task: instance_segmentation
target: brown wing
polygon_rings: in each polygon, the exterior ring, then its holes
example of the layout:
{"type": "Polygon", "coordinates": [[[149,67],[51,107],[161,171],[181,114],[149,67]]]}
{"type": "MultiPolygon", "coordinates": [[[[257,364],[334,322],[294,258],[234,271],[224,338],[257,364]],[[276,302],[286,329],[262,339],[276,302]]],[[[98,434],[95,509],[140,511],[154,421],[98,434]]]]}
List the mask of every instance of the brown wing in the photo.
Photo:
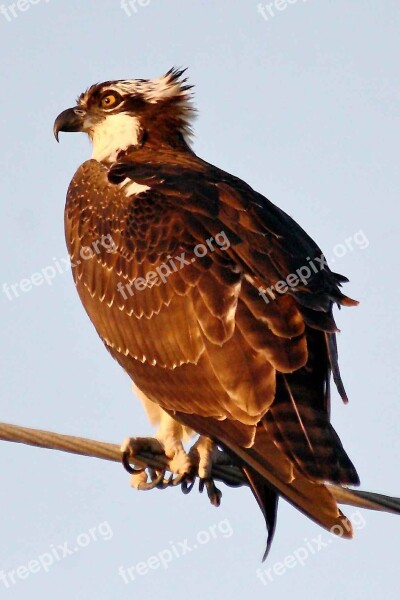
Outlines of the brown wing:
{"type": "MultiPolygon", "coordinates": [[[[329,421],[329,378],[331,368],[343,396],[335,348],[332,303],[353,304],[338,289],[344,279],[325,268],[311,274],[307,281],[266,303],[258,290],[272,286],[323,253],[293,220],[241,181],[191,156],[165,152],[157,157],[145,152],[135,154],[135,162],[116,163],[110,172],[94,160],[81,166],[69,188],[66,211],[66,231],[76,284],[84,306],[106,346],[147,397],[196,430],[214,438],[243,461],[260,499],[262,486],[253,480],[260,477],[302,510],[326,527],[344,521],[326,487],[317,482],[358,483],[357,475],[329,421]],[[112,236],[114,252],[107,252],[103,247],[89,260],[78,260],[82,246],[91,246],[103,236],[112,236]],[[126,197],[124,189],[128,180],[149,186],[150,190],[136,196],[126,197]],[[194,249],[207,248],[202,258],[194,249]],[[148,285],[137,285],[147,278],[148,285]]],[[[267,522],[272,530],[275,518],[274,503],[270,498],[267,522]]]]}
{"type": "MultiPolygon", "coordinates": [[[[188,157],[183,174],[171,160],[156,166],[147,162],[121,163],[114,165],[109,176],[110,181],[117,182],[127,177],[149,185],[185,215],[186,226],[192,235],[191,243],[202,243],[212,235],[216,240],[222,231],[231,244],[223,258],[230,267],[232,262],[242,277],[236,305],[234,334],[223,344],[223,353],[216,342],[206,347],[216,372],[226,389],[236,385],[240,388],[228,389],[230,398],[248,398],[252,391],[258,396],[257,391],[246,385],[243,375],[234,372],[232,366],[238,363],[245,365],[249,358],[254,365],[261,358],[260,367],[268,363],[273,369],[277,394],[260,404],[254,399],[255,408],[261,407],[263,412],[270,408],[262,422],[275,441],[295,462],[304,473],[320,479],[356,483],[357,476],[329,422],[329,376],[332,369],[340,392],[346,398],[338,369],[335,336],[336,327],[332,314],[332,302],[348,305],[357,304],[341,293],[340,286],[346,279],[330,271],[320,249],[291,218],[243,182],[195,158],[188,157]],[[309,276],[284,295],[261,296],[260,291],[297,273],[309,276]]],[[[221,299],[220,291],[210,276],[215,264],[197,287],[205,291],[209,303],[221,299]]],[[[221,262],[221,252],[215,251],[208,256],[214,263],[221,262]]],[[[210,334],[216,330],[215,322],[210,321],[210,334]]],[[[221,304],[220,315],[228,313],[221,304]]],[[[245,410],[251,413],[250,401],[245,410]]],[[[208,316],[204,309],[197,312],[208,316]]]]}

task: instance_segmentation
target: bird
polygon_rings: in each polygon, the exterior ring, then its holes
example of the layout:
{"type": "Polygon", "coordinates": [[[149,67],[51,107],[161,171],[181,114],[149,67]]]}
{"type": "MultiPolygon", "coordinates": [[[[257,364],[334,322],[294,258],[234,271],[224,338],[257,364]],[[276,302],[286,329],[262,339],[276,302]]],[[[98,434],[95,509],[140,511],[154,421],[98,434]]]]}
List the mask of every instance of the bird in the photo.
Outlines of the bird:
{"type": "Polygon", "coordinates": [[[182,480],[189,476],[196,457],[198,474],[216,504],[220,502],[210,474],[214,449],[223,449],[243,473],[264,516],[267,534],[266,558],[276,529],[278,502],[280,496],[324,528],[346,537],[352,537],[351,523],[338,507],[338,502],[400,514],[400,499],[349,488],[360,484],[358,474],[330,421],[331,378],[344,402],[348,400],[339,369],[334,307],[353,307],[359,304],[341,291],[347,278],[331,270],[321,249],[293,219],[247,183],[198,157],[193,149],[194,92],[184,70],[174,67],[159,78],[117,80],[94,84],[79,96],[75,106],[60,113],[53,126],[57,142],[60,132],[85,132],[92,143],[92,156],[78,168],[68,188],[65,210],[65,233],[76,288],[86,312],[110,354],[128,374],[152,424],[160,426],[154,438],[128,438],[123,445],[124,452],[137,451],[138,444],[170,458],[170,470],[182,480]],[[193,435],[199,436],[190,452],[186,452],[182,442],[193,435]]]}

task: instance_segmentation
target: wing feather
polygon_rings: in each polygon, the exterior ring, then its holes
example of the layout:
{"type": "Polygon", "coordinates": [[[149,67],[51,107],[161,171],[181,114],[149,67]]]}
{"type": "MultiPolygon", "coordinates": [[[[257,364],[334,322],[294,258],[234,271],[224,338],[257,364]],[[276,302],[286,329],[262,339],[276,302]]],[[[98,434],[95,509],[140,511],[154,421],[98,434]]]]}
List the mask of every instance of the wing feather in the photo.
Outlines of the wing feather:
{"type": "Polygon", "coordinates": [[[245,463],[258,501],[264,497],[266,524],[274,532],[277,492],[326,527],[345,522],[333,498],[321,482],[357,483],[357,475],[329,421],[329,378],[331,371],[342,398],[346,397],[339,373],[332,304],[352,305],[356,304],[339,290],[345,278],[330,271],[321,250],[291,218],[242,181],[198,159],[195,155],[163,150],[159,156],[145,148],[108,169],[95,161],[87,161],[77,172],[69,190],[66,212],[66,233],[72,261],[77,261],[82,245],[90,246],[103,235],[112,235],[115,252],[109,253],[101,248],[97,256],[78,265],[73,274],[85,308],[111,353],[131,376],[142,393],[187,426],[212,437],[245,463]],[[119,184],[127,179],[149,186],[150,190],[128,198],[119,184]],[[275,286],[307,266],[309,273],[281,293],[275,286]],[[207,254],[200,258],[193,249],[201,243],[207,254]],[[159,274],[157,283],[147,281],[149,270],[159,274]],[[187,260],[182,268],[172,264],[180,255],[187,260]],[[270,485],[270,492],[260,488],[260,477],[270,485]],[[171,265],[167,276],[159,277],[164,265],[171,265]],[[94,194],[102,201],[97,205],[90,204],[94,194]],[[141,290],[135,288],[140,277],[143,283],[141,290]]]}

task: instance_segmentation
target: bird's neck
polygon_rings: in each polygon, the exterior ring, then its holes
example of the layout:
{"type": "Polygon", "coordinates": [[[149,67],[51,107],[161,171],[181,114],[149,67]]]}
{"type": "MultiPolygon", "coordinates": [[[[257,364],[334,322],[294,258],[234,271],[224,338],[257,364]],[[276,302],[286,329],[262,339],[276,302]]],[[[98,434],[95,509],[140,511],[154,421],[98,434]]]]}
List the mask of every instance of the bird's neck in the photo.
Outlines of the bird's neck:
{"type": "Polygon", "coordinates": [[[131,147],[135,147],[140,145],[141,135],[141,127],[138,119],[125,113],[120,113],[115,115],[111,115],[95,126],[90,134],[93,147],[92,159],[102,162],[115,162],[119,154],[131,147]]]}

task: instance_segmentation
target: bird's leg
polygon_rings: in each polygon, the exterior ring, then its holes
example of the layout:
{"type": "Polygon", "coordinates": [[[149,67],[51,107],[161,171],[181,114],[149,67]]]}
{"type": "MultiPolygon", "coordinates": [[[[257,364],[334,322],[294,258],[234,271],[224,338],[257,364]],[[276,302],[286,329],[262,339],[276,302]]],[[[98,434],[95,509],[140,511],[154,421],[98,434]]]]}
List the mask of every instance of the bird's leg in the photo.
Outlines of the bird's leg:
{"type": "MultiPolygon", "coordinates": [[[[220,505],[222,493],[215,485],[214,481],[211,476],[214,454],[217,449],[215,443],[210,439],[204,436],[200,436],[189,452],[189,457],[192,463],[197,466],[197,472],[200,479],[199,488],[201,493],[206,486],[208,496],[212,504],[217,507],[220,505]]],[[[187,493],[183,485],[182,490],[187,493]]]]}
{"type": "Polygon", "coordinates": [[[182,441],[184,434],[182,425],[172,418],[167,413],[163,412],[161,419],[159,428],[156,434],[156,438],[164,448],[164,451],[169,460],[169,470],[179,476],[187,476],[192,469],[192,465],[190,459],[183,446],[182,441]]]}
{"type": "Polygon", "coordinates": [[[213,453],[215,445],[212,440],[204,436],[199,436],[195,444],[190,449],[188,454],[192,464],[196,465],[198,475],[200,479],[207,479],[211,477],[213,453]]]}

